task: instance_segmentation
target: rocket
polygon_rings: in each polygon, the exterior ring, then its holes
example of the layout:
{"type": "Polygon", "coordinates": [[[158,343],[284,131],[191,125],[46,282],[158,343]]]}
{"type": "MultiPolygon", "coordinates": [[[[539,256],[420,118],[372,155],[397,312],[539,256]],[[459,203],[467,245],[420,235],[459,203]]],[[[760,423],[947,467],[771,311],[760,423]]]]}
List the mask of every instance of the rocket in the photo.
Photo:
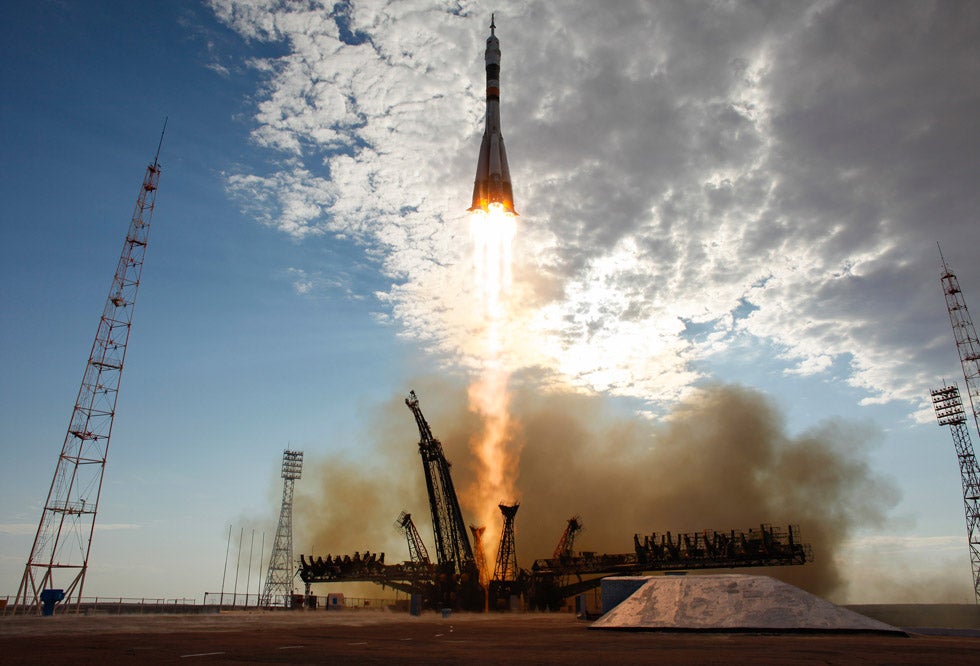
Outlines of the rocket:
{"type": "Polygon", "coordinates": [[[492,34],[488,37],[485,55],[486,73],[486,111],[485,130],[480,149],[473,193],[472,206],[467,210],[472,211],[480,210],[488,212],[492,205],[499,205],[505,213],[516,214],[514,207],[512,188],[503,139],[500,129],[499,98],[499,88],[500,52],[499,41],[495,35],[495,23],[492,15],[490,29],[492,34]]]}

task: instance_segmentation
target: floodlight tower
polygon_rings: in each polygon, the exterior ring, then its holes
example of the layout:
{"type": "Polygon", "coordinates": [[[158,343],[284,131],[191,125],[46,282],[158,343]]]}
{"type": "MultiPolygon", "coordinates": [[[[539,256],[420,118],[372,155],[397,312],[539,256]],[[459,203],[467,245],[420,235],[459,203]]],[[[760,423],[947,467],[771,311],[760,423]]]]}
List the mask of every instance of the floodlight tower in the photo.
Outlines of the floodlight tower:
{"type": "Polygon", "coordinates": [[[29,557],[14,603],[14,612],[22,606],[40,613],[43,590],[61,590],[65,606],[75,603],[76,610],[81,602],[120,384],[161,169],[158,160],[163,139],[163,131],[153,163],[147,167],[109,293],[85,369],[65,438],[29,557]]]}
{"type": "Polygon", "coordinates": [[[938,421],[940,426],[950,426],[961,474],[964,505],[976,603],[980,603],[980,470],[974,453],[958,388],[955,384],[931,391],[932,398],[938,421]]]}
{"type": "Polygon", "coordinates": [[[298,451],[284,450],[281,475],[284,481],[280,516],[275,539],[270,558],[265,586],[260,598],[259,606],[280,606],[290,607],[293,588],[293,579],[297,570],[293,557],[292,534],[292,506],[294,483],[302,475],[303,452],[298,451]]]}

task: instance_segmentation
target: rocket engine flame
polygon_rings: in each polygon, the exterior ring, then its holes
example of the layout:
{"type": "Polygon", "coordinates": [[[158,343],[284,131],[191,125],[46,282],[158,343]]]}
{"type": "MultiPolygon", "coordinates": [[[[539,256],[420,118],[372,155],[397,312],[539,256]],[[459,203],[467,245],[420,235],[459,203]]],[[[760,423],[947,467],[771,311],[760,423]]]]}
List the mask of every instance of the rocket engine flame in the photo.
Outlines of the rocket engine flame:
{"type": "Polygon", "coordinates": [[[500,129],[499,92],[500,49],[492,17],[485,55],[486,73],[486,123],[478,160],[471,207],[470,230],[473,244],[474,282],[483,310],[484,325],[479,375],[468,388],[469,409],[480,417],[484,429],[471,438],[470,445],[476,461],[476,480],[465,494],[468,504],[478,515],[477,523],[488,527],[482,542],[496,548],[501,530],[495,508],[500,499],[517,499],[516,480],[520,450],[513,437],[514,423],[510,415],[509,372],[502,361],[507,348],[503,330],[508,320],[508,295],[512,280],[512,244],[516,231],[516,218],[508,164],[500,129]]]}
{"type": "Polygon", "coordinates": [[[520,451],[513,441],[514,424],[510,415],[509,372],[502,361],[506,348],[502,329],[508,317],[508,294],[512,279],[511,267],[512,263],[511,248],[516,229],[514,216],[504,212],[503,206],[491,205],[489,212],[474,211],[471,216],[471,235],[473,244],[474,278],[483,311],[484,326],[479,375],[468,387],[469,409],[480,416],[483,426],[482,430],[471,438],[470,447],[474,454],[477,467],[476,481],[467,493],[468,502],[477,512],[478,522],[489,529],[483,543],[495,548],[500,533],[499,518],[494,509],[501,498],[516,498],[516,479],[520,451]]]}

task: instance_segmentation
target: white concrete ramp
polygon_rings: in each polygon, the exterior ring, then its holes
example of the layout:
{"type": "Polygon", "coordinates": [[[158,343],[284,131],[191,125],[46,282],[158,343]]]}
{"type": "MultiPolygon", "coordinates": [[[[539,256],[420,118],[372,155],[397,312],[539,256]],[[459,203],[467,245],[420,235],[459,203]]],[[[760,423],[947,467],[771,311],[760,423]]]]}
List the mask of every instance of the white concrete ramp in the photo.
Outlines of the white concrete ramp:
{"type": "Polygon", "coordinates": [[[635,588],[634,592],[592,624],[590,628],[628,630],[729,632],[738,631],[785,632],[848,632],[904,634],[900,629],[835,605],[796,587],[766,576],[724,574],[718,575],[665,576],[611,578],[603,580],[604,594],[608,580],[612,590],[635,588]]]}

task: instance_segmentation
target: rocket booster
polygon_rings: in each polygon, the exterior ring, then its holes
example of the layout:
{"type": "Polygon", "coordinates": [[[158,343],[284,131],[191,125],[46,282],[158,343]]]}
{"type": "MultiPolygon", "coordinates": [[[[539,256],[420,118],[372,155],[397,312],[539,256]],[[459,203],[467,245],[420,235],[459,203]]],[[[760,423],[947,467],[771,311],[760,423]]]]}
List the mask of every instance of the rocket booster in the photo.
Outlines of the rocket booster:
{"type": "Polygon", "coordinates": [[[474,211],[479,210],[488,211],[491,205],[499,205],[505,213],[515,214],[511,182],[504,144],[500,129],[499,98],[499,89],[500,51],[499,42],[494,33],[495,25],[492,17],[490,26],[491,34],[488,38],[485,55],[486,71],[486,111],[485,130],[480,149],[473,193],[472,206],[467,210],[474,211]]]}

